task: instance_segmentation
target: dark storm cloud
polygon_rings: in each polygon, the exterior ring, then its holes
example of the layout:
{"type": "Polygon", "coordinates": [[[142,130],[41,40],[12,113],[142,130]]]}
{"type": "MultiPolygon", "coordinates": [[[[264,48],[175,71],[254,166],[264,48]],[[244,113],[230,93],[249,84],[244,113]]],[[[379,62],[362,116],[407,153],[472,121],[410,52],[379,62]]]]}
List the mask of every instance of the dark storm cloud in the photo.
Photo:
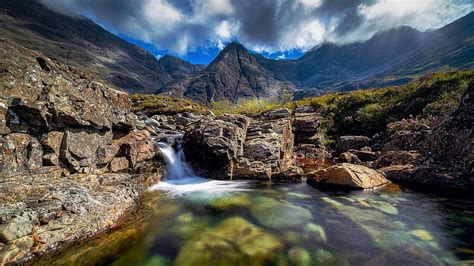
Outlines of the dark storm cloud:
{"type": "Polygon", "coordinates": [[[159,49],[164,49],[178,53],[185,53],[193,49],[211,46],[220,46],[224,43],[233,40],[238,40],[253,50],[270,52],[281,51],[288,51],[293,49],[306,50],[325,41],[340,43],[366,39],[378,31],[401,25],[408,25],[422,30],[441,26],[473,10],[474,4],[469,0],[257,0],[89,0],[39,0],[55,11],[71,15],[85,15],[113,30],[153,44],[159,49]]]}

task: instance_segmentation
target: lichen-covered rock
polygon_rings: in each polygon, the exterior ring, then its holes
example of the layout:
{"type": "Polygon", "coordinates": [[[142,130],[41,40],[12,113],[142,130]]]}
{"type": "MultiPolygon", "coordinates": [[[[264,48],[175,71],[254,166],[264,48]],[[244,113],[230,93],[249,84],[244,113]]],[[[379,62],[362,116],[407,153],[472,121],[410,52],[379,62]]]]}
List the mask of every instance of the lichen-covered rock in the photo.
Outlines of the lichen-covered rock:
{"type": "Polygon", "coordinates": [[[111,172],[116,172],[124,170],[128,168],[129,166],[129,161],[124,157],[115,157],[111,162],[109,167],[111,172]]]}
{"type": "Polygon", "coordinates": [[[104,175],[74,174],[64,177],[53,173],[60,167],[51,167],[49,173],[32,173],[28,175],[21,175],[1,180],[0,185],[0,264],[20,264],[33,254],[42,255],[49,251],[100,233],[111,228],[120,218],[138,204],[140,196],[149,186],[159,181],[161,174],[143,175],[133,176],[129,174],[108,174],[104,175]]]}
{"type": "Polygon", "coordinates": [[[380,174],[374,170],[367,167],[361,165],[357,165],[346,163],[341,163],[313,173],[307,180],[307,182],[315,184],[321,184],[339,186],[349,187],[357,189],[363,189],[372,188],[389,183],[389,181],[380,174]]]}
{"type": "Polygon", "coordinates": [[[82,168],[85,169],[91,169],[93,172],[96,168],[96,154],[100,146],[110,145],[112,142],[112,131],[106,131],[102,132],[87,128],[86,129],[76,128],[69,128],[65,130],[63,145],[63,149],[61,151],[61,158],[64,159],[73,170],[78,171],[82,168]]]}
{"type": "Polygon", "coordinates": [[[24,133],[12,133],[0,138],[0,175],[11,176],[27,172],[31,170],[37,169],[42,166],[42,148],[38,140],[24,133]]]}

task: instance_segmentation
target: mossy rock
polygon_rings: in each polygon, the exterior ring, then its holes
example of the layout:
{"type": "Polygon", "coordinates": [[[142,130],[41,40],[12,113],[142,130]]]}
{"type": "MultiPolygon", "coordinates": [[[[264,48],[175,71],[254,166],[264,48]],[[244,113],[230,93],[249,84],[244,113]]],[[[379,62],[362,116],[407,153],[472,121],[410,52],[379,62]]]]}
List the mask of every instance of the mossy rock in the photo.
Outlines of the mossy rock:
{"type": "Polygon", "coordinates": [[[338,261],[336,257],[330,252],[324,249],[318,249],[315,253],[314,255],[315,259],[315,265],[338,265],[338,261]]]}
{"type": "Polygon", "coordinates": [[[288,255],[289,260],[291,263],[291,265],[306,266],[310,266],[311,264],[311,257],[309,252],[303,248],[301,247],[294,247],[289,250],[288,255]]]}
{"type": "Polygon", "coordinates": [[[273,262],[276,258],[277,251],[282,248],[282,243],[275,237],[240,217],[227,218],[215,228],[210,229],[185,244],[180,251],[174,264],[178,266],[187,265],[214,265],[218,266],[237,265],[264,265],[273,262]]]}
{"type": "Polygon", "coordinates": [[[219,198],[214,201],[210,203],[210,207],[214,209],[224,211],[235,208],[247,208],[251,206],[252,204],[250,197],[247,195],[243,194],[241,195],[236,195],[223,198],[219,198]]]}
{"type": "Polygon", "coordinates": [[[304,229],[305,236],[316,240],[320,242],[326,243],[327,241],[327,236],[324,228],[320,225],[312,223],[307,223],[309,224],[305,225],[303,231],[304,229]]]}
{"type": "Polygon", "coordinates": [[[143,266],[164,266],[171,265],[171,261],[163,256],[155,255],[153,256],[144,262],[143,266]]]}
{"type": "Polygon", "coordinates": [[[297,227],[312,221],[313,217],[310,211],[302,207],[296,206],[286,201],[281,201],[266,197],[258,197],[253,200],[255,202],[250,209],[251,214],[258,220],[260,224],[270,228],[277,229],[292,228],[297,227]]]}

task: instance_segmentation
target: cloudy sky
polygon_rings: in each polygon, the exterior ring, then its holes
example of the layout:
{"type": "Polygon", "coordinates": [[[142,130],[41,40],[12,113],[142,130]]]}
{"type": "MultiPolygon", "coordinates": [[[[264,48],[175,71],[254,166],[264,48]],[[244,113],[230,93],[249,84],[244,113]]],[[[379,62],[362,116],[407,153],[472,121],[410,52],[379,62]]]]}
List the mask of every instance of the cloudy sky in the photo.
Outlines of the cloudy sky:
{"type": "Polygon", "coordinates": [[[144,47],[159,56],[168,53],[177,55],[196,63],[208,63],[225,44],[231,41],[238,41],[253,51],[262,53],[270,58],[294,58],[323,42],[335,42],[341,44],[368,39],[376,32],[402,25],[408,25],[422,31],[438,28],[474,10],[474,1],[470,0],[39,0],[54,10],[69,15],[85,15],[115,34],[144,47]]]}

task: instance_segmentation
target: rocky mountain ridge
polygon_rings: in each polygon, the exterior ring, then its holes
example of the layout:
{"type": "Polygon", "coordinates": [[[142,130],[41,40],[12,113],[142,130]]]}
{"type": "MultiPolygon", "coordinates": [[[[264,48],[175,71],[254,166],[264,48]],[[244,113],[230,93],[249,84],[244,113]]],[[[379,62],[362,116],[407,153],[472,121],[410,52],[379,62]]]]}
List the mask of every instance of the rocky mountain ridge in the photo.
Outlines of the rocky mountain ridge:
{"type": "Polygon", "coordinates": [[[1,34],[29,48],[43,53],[52,58],[64,63],[85,69],[119,87],[133,93],[158,93],[189,98],[208,105],[213,101],[224,100],[235,103],[242,99],[278,96],[279,92],[296,90],[296,98],[319,94],[329,91],[335,91],[403,84],[427,73],[439,70],[473,68],[473,60],[474,12],[447,25],[443,28],[428,32],[420,32],[409,27],[400,27],[376,34],[367,41],[345,45],[323,44],[305,53],[301,58],[294,60],[272,60],[257,54],[249,54],[244,47],[236,48],[237,53],[231,52],[237,45],[231,44],[208,66],[192,64],[176,57],[166,56],[158,59],[149,52],[110,33],[87,18],[81,17],[70,17],[58,14],[46,8],[34,0],[21,1],[5,0],[0,3],[0,30],[1,34]]]}
{"type": "Polygon", "coordinates": [[[196,74],[203,69],[203,65],[195,65],[175,57],[164,57],[159,60],[152,54],[146,50],[128,42],[107,31],[87,18],[83,17],[72,17],[59,14],[48,9],[35,0],[16,1],[12,0],[5,0],[0,2],[0,32],[3,37],[7,37],[28,48],[41,52],[51,58],[66,64],[85,69],[104,80],[108,81],[118,87],[130,92],[152,93],[158,88],[173,80],[196,74]]]}
{"type": "Polygon", "coordinates": [[[244,46],[238,43],[231,43],[223,50],[219,54],[204,70],[195,76],[183,79],[173,83],[157,91],[156,93],[177,97],[186,97],[208,106],[212,104],[212,102],[225,100],[236,104],[241,98],[275,98],[282,94],[283,91],[293,91],[294,87],[291,83],[280,81],[273,77],[272,73],[259,65],[255,59],[244,46]]]}

